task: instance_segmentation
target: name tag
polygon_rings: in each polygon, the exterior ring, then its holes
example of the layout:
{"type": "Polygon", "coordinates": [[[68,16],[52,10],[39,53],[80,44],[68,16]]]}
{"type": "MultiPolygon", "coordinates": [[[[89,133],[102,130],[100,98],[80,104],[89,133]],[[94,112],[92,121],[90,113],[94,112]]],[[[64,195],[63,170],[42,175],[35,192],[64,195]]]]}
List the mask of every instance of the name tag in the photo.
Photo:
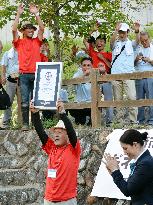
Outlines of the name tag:
{"type": "Polygon", "coordinates": [[[56,176],[57,170],[53,169],[48,169],[48,177],[51,178],[56,178],[56,176]]]}

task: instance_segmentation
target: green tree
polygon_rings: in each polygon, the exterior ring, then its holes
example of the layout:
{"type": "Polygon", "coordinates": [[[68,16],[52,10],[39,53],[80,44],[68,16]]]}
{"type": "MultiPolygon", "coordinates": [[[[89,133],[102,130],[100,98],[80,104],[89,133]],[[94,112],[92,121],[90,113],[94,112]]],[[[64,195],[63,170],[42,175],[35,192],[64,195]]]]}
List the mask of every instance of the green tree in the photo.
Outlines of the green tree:
{"type": "Polygon", "coordinates": [[[30,3],[34,3],[40,6],[40,11],[42,20],[44,21],[45,25],[49,27],[49,28],[53,34],[54,45],[55,53],[55,60],[61,60],[61,38],[60,36],[61,32],[66,36],[70,35],[74,37],[78,36],[82,36],[87,34],[91,26],[99,19],[104,20],[101,28],[101,32],[108,34],[114,29],[114,24],[118,21],[123,21],[127,18],[120,12],[120,6],[121,0],[106,1],[104,0],[77,0],[73,1],[69,0],[32,0],[34,1],[28,0],[15,0],[14,5],[10,5],[9,0],[4,0],[0,4],[1,8],[0,13],[1,18],[0,21],[0,28],[4,25],[9,21],[14,19],[16,13],[17,7],[16,5],[22,2],[25,6],[25,11],[22,17],[23,22],[26,20],[34,22],[36,20],[30,15],[29,17],[28,7],[30,3]]]}

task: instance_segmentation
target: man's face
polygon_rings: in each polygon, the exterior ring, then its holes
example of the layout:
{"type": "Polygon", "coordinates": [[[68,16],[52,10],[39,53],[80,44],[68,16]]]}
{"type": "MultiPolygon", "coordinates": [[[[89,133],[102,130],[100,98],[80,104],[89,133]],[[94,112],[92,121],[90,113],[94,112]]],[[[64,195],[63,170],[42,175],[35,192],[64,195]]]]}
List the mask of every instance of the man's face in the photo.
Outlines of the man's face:
{"type": "Polygon", "coordinates": [[[90,60],[84,60],[81,65],[83,73],[85,76],[89,76],[90,75],[90,71],[92,67],[92,64],[90,60]]]}
{"type": "Polygon", "coordinates": [[[137,156],[137,147],[138,143],[134,142],[133,145],[122,143],[120,143],[124,153],[126,155],[130,158],[128,159],[135,159],[137,156]]]}
{"type": "Polygon", "coordinates": [[[54,128],[53,138],[54,144],[57,146],[63,146],[68,144],[69,140],[68,141],[67,131],[64,129],[60,128],[56,128],[55,130],[54,128]]]}
{"type": "Polygon", "coordinates": [[[48,43],[42,43],[41,48],[40,49],[41,53],[47,52],[48,54],[49,50],[49,46],[48,43]]]}
{"type": "Polygon", "coordinates": [[[146,48],[150,47],[150,41],[148,35],[140,35],[140,39],[141,43],[142,44],[144,48],[146,48]]]}
{"type": "Polygon", "coordinates": [[[23,32],[24,37],[31,38],[33,37],[34,33],[34,29],[32,28],[26,28],[23,32]]]}
{"type": "Polygon", "coordinates": [[[100,73],[101,74],[107,73],[106,72],[105,64],[103,62],[99,62],[97,67],[100,73]]]}
{"type": "Polygon", "coordinates": [[[99,52],[104,50],[105,44],[106,44],[104,39],[97,39],[96,42],[96,47],[99,52]]]}
{"type": "Polygon", "coordinates": [[[119,36],[119,40],[121,41],[125,41],[126,40],[128,36],[128,32],[127,31],[123,31],[119,30],[118,32],[119,36]]]}

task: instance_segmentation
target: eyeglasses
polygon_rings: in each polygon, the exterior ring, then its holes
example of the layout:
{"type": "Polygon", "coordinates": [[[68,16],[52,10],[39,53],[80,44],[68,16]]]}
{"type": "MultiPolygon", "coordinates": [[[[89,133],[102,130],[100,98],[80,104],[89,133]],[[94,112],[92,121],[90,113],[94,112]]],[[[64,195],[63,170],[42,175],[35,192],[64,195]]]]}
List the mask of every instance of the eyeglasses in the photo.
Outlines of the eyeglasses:
{"type": "Polygon", "coordinates": [[[88,66],[88,67],[92,65],[90,64],[82,64],[82,66],[88,66]]]}

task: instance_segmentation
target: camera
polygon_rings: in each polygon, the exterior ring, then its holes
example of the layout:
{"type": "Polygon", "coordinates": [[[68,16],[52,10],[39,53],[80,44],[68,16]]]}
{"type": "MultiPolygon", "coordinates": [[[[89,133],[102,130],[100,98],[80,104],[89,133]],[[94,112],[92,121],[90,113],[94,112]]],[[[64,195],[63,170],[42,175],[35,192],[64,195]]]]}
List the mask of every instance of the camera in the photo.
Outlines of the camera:
{"type": "Polygon", "coordinates": [[[140,51],[139,56],[142,56],[143,57],[142,51],[141,53],[140,51]]]}

